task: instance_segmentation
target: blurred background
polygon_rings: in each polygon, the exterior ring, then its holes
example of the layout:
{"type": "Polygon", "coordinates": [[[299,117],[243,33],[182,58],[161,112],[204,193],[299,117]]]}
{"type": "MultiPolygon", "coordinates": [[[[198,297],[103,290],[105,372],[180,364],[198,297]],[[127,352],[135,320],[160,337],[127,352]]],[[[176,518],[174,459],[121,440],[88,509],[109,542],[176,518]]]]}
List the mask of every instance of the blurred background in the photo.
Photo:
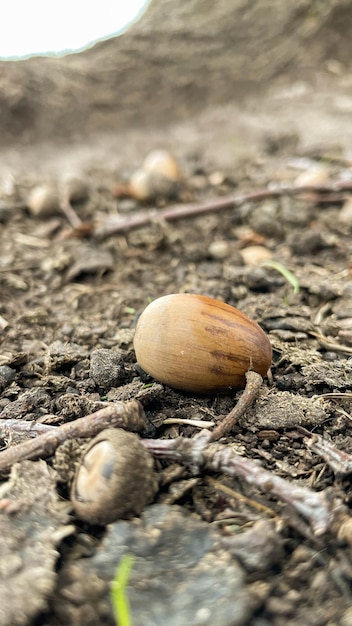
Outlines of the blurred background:
{"type": "Polygon", "coordinates": [[[56,54],[62,54],[83,49],[99,40],[119,34],[125,30],[129,25],[140,17],[148,3],[148,0],[130,0],[126,2],[119,0],[100,0],[99,3],[82,0],[62,0],[57,3],[47,2],[43,0],[14,0],[7,4],[0,23],[0,58],[21,58],[35,55],[56,54]]]}
{"type": "Polygon", "coordinates": [[[253,157],[253,153],[279,151],[286,146],[289,151],[314,150],[322,144],[349,151],[352,144],[352,128],[348,122],[352,111],[351,37],[352,17],[350,0],[328,0],[321,2],[298,0],[294,3],[284,3],[280,0],[219,0],[215,3],[208,0],[150,0],[82,2],[78,0],[64,0],[59,3],[14,1],[6,6],[6,16],[0,23],[0,55],[19,60],[0,60],[0,130],[3,150],[8,146],[17,150],[43,142],[54,142],[56,154],[60,144],[93,143],[95,152],[103,134],[104,150],[110,149],[108,162],[115,166],[120,157],[126,160],[140,140],[141,132],[154,135],[153,143],[195,152],[199,150],[221,166],[231,165],[239,156],[253,157]],[[134,138],[121,136],[128,131],[134,138]],[[37,56],[52,52],[53,56],[37,56]]]}

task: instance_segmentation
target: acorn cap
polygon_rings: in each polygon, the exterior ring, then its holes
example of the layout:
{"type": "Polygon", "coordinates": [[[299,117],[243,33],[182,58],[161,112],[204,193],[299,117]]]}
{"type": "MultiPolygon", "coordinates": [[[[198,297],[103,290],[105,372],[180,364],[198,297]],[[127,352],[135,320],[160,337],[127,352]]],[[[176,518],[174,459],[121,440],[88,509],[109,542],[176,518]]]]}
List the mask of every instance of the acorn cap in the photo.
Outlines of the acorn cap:
{"type": "Polygon", "coordinates": [[[93,439],[84,453],[76,472],[71,491],[71,500],[77,517],[89,523],[104,525],[122,518],[128,518],[134,515],[139,515],[147,504],[152,501],[158,486],[157,476],[153,468],[153,458],[150,454],[142,445],[137,435],[120,429],[106,429],[93,439]]]}

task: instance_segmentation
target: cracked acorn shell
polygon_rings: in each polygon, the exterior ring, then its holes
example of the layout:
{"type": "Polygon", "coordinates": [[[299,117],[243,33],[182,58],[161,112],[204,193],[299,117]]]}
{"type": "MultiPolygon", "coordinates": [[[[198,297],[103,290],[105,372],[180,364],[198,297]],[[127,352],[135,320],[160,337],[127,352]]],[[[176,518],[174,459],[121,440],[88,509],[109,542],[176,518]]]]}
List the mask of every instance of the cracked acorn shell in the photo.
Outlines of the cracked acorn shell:
{"type": "Polygon", "coordinates": [[[105,525],[120,519],[125,519],[135,515],[139,515],[147,504],[152,501],[158,486],[157,476],[153,468],[154,464],[152,456],[142,445],[137,435],[122,429],[106,429],[93,439],[84,453],[76,471],[71,490],[71,500],[75,513],[78,518],[91,524],[105,525]]]}
{"type": "Polygon", "coordinates": [[[211,393],[228,392],[245,386],[245,373],[251,369],[265,377],[271,363],[272,349],[268,337],[256,322],[234,307],[209,297],[191,294],[172,294],[158,298],[146,307],[138,321],[134,338],[134,347],[138,363],[142,369],[159,381],[176,389],[204,394],[211,393]]]}

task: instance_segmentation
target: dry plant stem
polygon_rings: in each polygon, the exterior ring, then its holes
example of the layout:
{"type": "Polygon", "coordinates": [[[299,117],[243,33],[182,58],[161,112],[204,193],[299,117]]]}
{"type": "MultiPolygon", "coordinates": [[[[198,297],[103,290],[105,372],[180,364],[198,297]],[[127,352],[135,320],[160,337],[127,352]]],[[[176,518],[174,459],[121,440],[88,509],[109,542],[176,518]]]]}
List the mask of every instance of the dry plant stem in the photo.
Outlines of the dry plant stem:
{"type": "Polygon", "coordinates": [[[238,207],[247,202],[258,202],[270,198],[281,197],[286,195],[293,196],[302,195],[306,193],[322,194],[331,193],[337,194],[337,199],[341,200],[341,193],[352,188],[351,183],[336,183],[329,186],[309,186],[300,188],[291,186],[281,186],[270,189],[264,189],[236,195],[225,196],[208,201],[194,204],[176,205],[167,208],[163,210],[155,210],[139,213],[130,218],[117,217],[108,219],[100,226],[95,229],[95,236],[101,240],[112,235],[140,228],[156,221],[162,220],[171,222],[176,221],[182,218],[190,218],[209,213],[213,213],[231,209],[238,207]]]}
{"type": "Polygon", "coordinates": [[[82,222],[81,220],[73,208],[70,201],[69,196],[65,194],[60,203],[61,212],[62,211],[73,228],[78,228],[82,226],[82,222]]]}
{"type": "Polygon", "coordinates": [[[335,520],[334,515],[328,500],[323,492],[315,492],[309,488],[297,486],[265,469],[252,460],[237,455],[232,448],[216,443],[209,443],[210,432],[203,433],[192,439],[179,438],[172,440],[142,440],[143,445],[155,456],[187,465],[195,474],[205,470],[221,472],[244,479],[247,483],[253,485],[264,493],[269,493],[283,502],[287,503],[292,510],[307,522],[315,535],[320,535],[328,531],[335,520]]]}
{"type": "Polygon", "coordinates": [[[219,439],[230,432],[240,417],[250,408],[258,394],[258,393],[263,382],[261,375],[253,371],[248,371],[246,374],[246,386],[242,395],[233,409],[211,433],[210,441],[215,441],[219,439]]]}
{"type": "Polygon", "coordinates": [[[91,414],[71,422],[66,423],[35,438],[17,445],[11,446],[0,453],[0,473],[7,473],[14,463],[27,459],[33,460],[50,457],[59,445],[68,439],[95,437],[102,429],[118,427],[135,432],[141,432],[147,428],[147,421],[141,405],[137,400],[126,402],[115,402],[91,414]]]}
{"type": "Polygon", "coordinates": [[[258,511],[263,513],[271,517],[276,517],[277,513],[272,509],[252,499],[245,496],[241,493],[224,485],[218,480],[208,475],[205,480],[206,483],[212,486],[214,490],[219,491],[224,493],[231,498],[247,504],[258,511]]]}
{"type": "Polygon", "coordinates": [[[10,433],[25,433],[33,437],[35,437],[44,433],[52,431],[56,429],[56,426],[43,423],[37,423],[34,421],[30,421],[15,419],[4,419],[0,421],[0,437],[5,438],[9,437],[10,433]]]}
{"type": "Polygon", "coordinates": [[[330,340],[321,334],[313,331],[309,331],[309,335],[315,336],[321,346],[327,350],[329,350],[346,353],[347,354],[352,354],[352,347],[343,345],[330,340]]]}

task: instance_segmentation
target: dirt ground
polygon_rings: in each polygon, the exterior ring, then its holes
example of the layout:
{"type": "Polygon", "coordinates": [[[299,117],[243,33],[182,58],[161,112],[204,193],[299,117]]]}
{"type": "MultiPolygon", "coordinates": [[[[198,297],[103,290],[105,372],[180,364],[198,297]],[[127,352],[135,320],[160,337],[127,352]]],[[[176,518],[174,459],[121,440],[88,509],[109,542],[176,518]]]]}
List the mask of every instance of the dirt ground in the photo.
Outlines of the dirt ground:
{"type": "Polygon", "coordinates": [[[85,523],[74,514],[69,498],[74,466],[81,456],[68,440],[42,461],[17,459],[8,482],[8,468],[3,471],[0,527],[2,548],[0,625],[114,624],[108,588],[123,554],[135,555],[128,591],[133,625],[212,625],[291,626],[352,625],[351,455],[352,337],[352,186],[351,77],[338,64],[316,75],[315,83],[279,83],[267,95],[208,110],[193,119],[163,127],[90,135],[83,141],[23,145],[15,142],[2,151],[0,173],[0,273],[1,295],[0,413],[3,451],[34,437],[15,426],[26,421],[56,427],[93,413],[107,401],[140,399],[149,422],[141,437],[151,439],[194,438],[201,428],[181,420],[220,422],[242,394],[199,396],[151,383],[137,367],[132,343],[136,320],[149,301],[165,294],[183,292],[207,295],[234,305],[258,322],[267,333],[273,348],[272,367],[256,402],[220,442],[240,458],[256,461],[263,469],[284,480],[284,493],[275,491],[273,478],[263,483],[238,472],[230,476],[224,465],[194,469],[182,458],[155,458],[159,484],[156,496],[141,517],[101,526],[85,523]],[[164,147],[176,156],[183,176],[174,198],[159,196],[144,204],[120,191],[151,150],[164,147]],[[160,218],[165,208],[180,204],[193,206],[234,195],[243,199],[234,206],[172,221],[160,218]],[[30,201],[31,190],[39,185],[52,186],[57,197],[46,210],[30,201]],[[109,219],[127,219],[125,230],[108,235],[104,229],[109,219]],[[153,215],[151,224],[129,229],[129,220],[142,212],[153,215]],[[264,188],[269,193],[254,201],[243,196],[264,188]],[[298,185],[317,187],[297,194],[287,193],[298,185]],[[101,365],[93,367],[92,354],[102,358],[101,365]],[[263,265],[263,259],[281,264],[263,265]],[[113,377],[116,360],[121,364],[113,377]]]}

